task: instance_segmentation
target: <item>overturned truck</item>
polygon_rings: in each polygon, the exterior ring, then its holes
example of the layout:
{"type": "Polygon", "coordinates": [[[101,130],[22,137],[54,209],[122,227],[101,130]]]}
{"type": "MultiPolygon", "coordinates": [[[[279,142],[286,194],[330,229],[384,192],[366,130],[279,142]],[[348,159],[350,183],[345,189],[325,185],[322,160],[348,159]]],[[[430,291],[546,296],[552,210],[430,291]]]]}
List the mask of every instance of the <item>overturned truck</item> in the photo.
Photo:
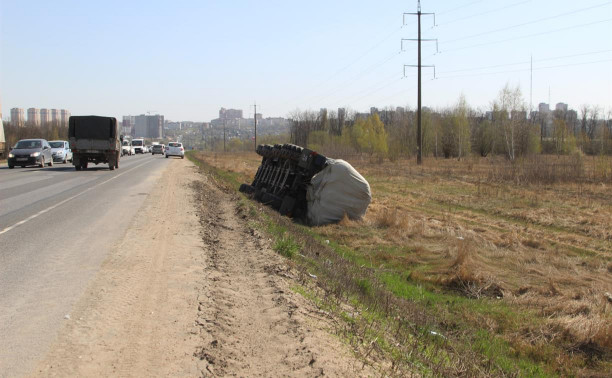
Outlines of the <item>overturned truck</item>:
{"type": "Polygon", "coordinates": [[[259,145],[255,151],[262,157],[262,161],[251,184],[241,184],[240,191],[251,196],[256,200],[270,206],[284,215],[298,219],[310,225],[321,225],[336,222],[342,219],[345,215],[351,219],[358,219],[364,216],[371,199],[370,185],[350,164],[342,160],[330,159],[314,151],[292,144],[275,145],[259,145]]]}

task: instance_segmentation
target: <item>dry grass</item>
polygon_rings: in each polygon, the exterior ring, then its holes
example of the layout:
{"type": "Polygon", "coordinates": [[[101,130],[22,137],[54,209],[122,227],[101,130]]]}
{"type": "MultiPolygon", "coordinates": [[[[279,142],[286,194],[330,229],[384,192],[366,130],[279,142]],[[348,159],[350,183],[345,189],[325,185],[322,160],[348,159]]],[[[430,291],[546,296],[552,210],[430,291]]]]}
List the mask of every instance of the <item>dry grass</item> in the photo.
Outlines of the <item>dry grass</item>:
{"type": "MultiPolygon", "coordinates": [[[[475,323],[488,324],[516,348],[537,352],[552,343],[568,353],[558,355],[558,364],[575,364],[574,358],[604,360],[603,365],[586,365],[577,374],[595,374],[603,366],[609,367],[612,353],[612,304],[604,295],[612,290],[612,159],[603,157],[589,158],[580,157],[580,165],[570,158],[543,157],[538,164],[541,170],[547,159],[569,167],[566,171],[551,167],[543,181],[532,178],[538,172],[523,162],[523,173],[508,174],[503,161],[469,158],[462,161],[426,159],[424,166],[416,166],[411,160],[373,164],[365,160],[348,160],[370,182],[374,200],[362,221],[344,219],[338,224],[316,228],[316,232],[356,251],[371,261],[371,265],[399,271],[409,271],[411,280],[459,293],[469,298],[498,298],[509,306],[533,315],[532,323],[503,328],[499,319],[483,314],[472,316],[475,323]],[[581,172],[572,177],[572,170],[581,172]]],[[[217,167],[239,173],[246,183],[251,180],[260,161],[254,154],[236,155],[206,155],[208,162],[217,167]]],[[[461,314],[468,320],[470,314],[461,314]]]]}

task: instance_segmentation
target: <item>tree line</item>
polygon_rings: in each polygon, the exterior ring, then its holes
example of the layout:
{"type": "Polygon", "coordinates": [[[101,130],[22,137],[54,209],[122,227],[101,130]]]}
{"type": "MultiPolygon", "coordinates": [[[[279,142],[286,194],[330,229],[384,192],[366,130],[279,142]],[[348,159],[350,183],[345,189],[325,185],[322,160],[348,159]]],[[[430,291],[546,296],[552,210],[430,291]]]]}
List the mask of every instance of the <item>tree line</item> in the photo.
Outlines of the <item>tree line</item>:
{"type": "MultiPolygon", "coordinates": [[[[492,155],[502,155],[511,161],[526,155],[541,153],[552,154],[569,154],[579,151],[585,154],[612,154],[612,117],[596,107],[582,106],[579,112],[556,110],[546,114],[534,112],[529,115],[519,87],[514,88],[507,85],[500,92],[489,108],[483,111],[471,108],[462,95],[452,107],[436,110],[424,108],[422,112],[422,123],[423,155],[428,156],[460,159],[469,155],[487,156],[492,155]]],[[[326,153],[343,154],[367,154],[378,160],[415,156],[417,149],[417,131],[416,111],[401,109],[372,110],[368,115],[352,112],[318,111],[295,111],[290,116],[292,123],[290,134],[290,142],[326,153]]]]}
{"type": "Polygon", "coordinates": [[[38,125],[26,123],[27,124],[21,126],[12,122],[3,122],[6,143],[5,147],[4,156],[8,156],[9,149],[15,145],[19,140],[23,139],[40,138],[48,140],[68,140],[68,126],[56,121],[38,125]]]}

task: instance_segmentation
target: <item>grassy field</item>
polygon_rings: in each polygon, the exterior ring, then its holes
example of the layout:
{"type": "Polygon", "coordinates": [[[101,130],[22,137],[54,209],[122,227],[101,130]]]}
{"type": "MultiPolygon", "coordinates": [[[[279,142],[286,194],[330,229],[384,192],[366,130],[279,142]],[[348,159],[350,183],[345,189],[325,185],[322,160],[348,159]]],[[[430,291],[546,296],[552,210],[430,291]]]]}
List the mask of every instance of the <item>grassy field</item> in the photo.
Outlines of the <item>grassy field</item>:
{"type": "MultiPolygon", "coordinates": [[[[347,160],[370,182],[373,199],[365,218],[359,221],[344,220],[338,224],[309,229],[266,214],[269,231],[278,236],[279,253],[288,250],[287,256],[304,256],[298,263],[325,277],[325,264],[320,262],[317,241],[331,251],[329,257],[353,278],[349,285],[329,269],[328,276],[346,286],[355,286],[355,291],[337,291],[336,295],[359,310],[360,331],[353,315],[348,317],[340,302],[328,302],[327,310],[338,313],[353,330],[344,335],[359,335],[358,349],[369,359],[375,354],[391,358],[390,374],[400,374],[402,368],[428,375],[491,375],[552,376],[557,375],[606,376],[612,368],[612,160],[603,157],[580,158],[578,171],[575,158],[547,157],[511,165],[501,160],[470,158],[462,160],[425,159],[424,166],[416,166],[412,160],[377,164],[355,157],[347,160]],[[409,331],[400,337],[402,325],[396,319],[409,312],[404,325],[409,331]],[[364,347],[366,338],[377,347],[364,347]],[[414,345],[410,351],[403,347],[405,343],[414,345]],[[383,296],[388,304],[380,304],[383,296]]],[[[213,167],[224,181],[237,188],[238,183],[251,181],[260,160],[256,154],[198,154],[198,159],[213,167]]],[[[334,292],[334,285],[330,284],[323,293],[334,292]]],[[[306,287],[304,295],[318,296],[306,287]]]]}

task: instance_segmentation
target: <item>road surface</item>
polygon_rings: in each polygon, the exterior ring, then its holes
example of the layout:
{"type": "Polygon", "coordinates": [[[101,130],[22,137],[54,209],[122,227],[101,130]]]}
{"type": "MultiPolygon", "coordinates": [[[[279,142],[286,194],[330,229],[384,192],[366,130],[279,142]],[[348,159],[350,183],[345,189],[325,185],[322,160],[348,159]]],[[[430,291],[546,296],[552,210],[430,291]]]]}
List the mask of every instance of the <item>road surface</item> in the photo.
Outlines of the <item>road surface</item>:
{"type": "Polygon", "coordinates": [[[71,311],[73,305],[81,295],[120,236],[125,233],[130,221],[134,218],[170,159],[148,154],[121,158],[120,169],[112,171],[102,164],[78,173],[71,164],[56,164],[52,167],[8,169],[5,164],[0,169],[0,340],[0,376],[13,376],[25,374],[44,355],[71,311]]]}

